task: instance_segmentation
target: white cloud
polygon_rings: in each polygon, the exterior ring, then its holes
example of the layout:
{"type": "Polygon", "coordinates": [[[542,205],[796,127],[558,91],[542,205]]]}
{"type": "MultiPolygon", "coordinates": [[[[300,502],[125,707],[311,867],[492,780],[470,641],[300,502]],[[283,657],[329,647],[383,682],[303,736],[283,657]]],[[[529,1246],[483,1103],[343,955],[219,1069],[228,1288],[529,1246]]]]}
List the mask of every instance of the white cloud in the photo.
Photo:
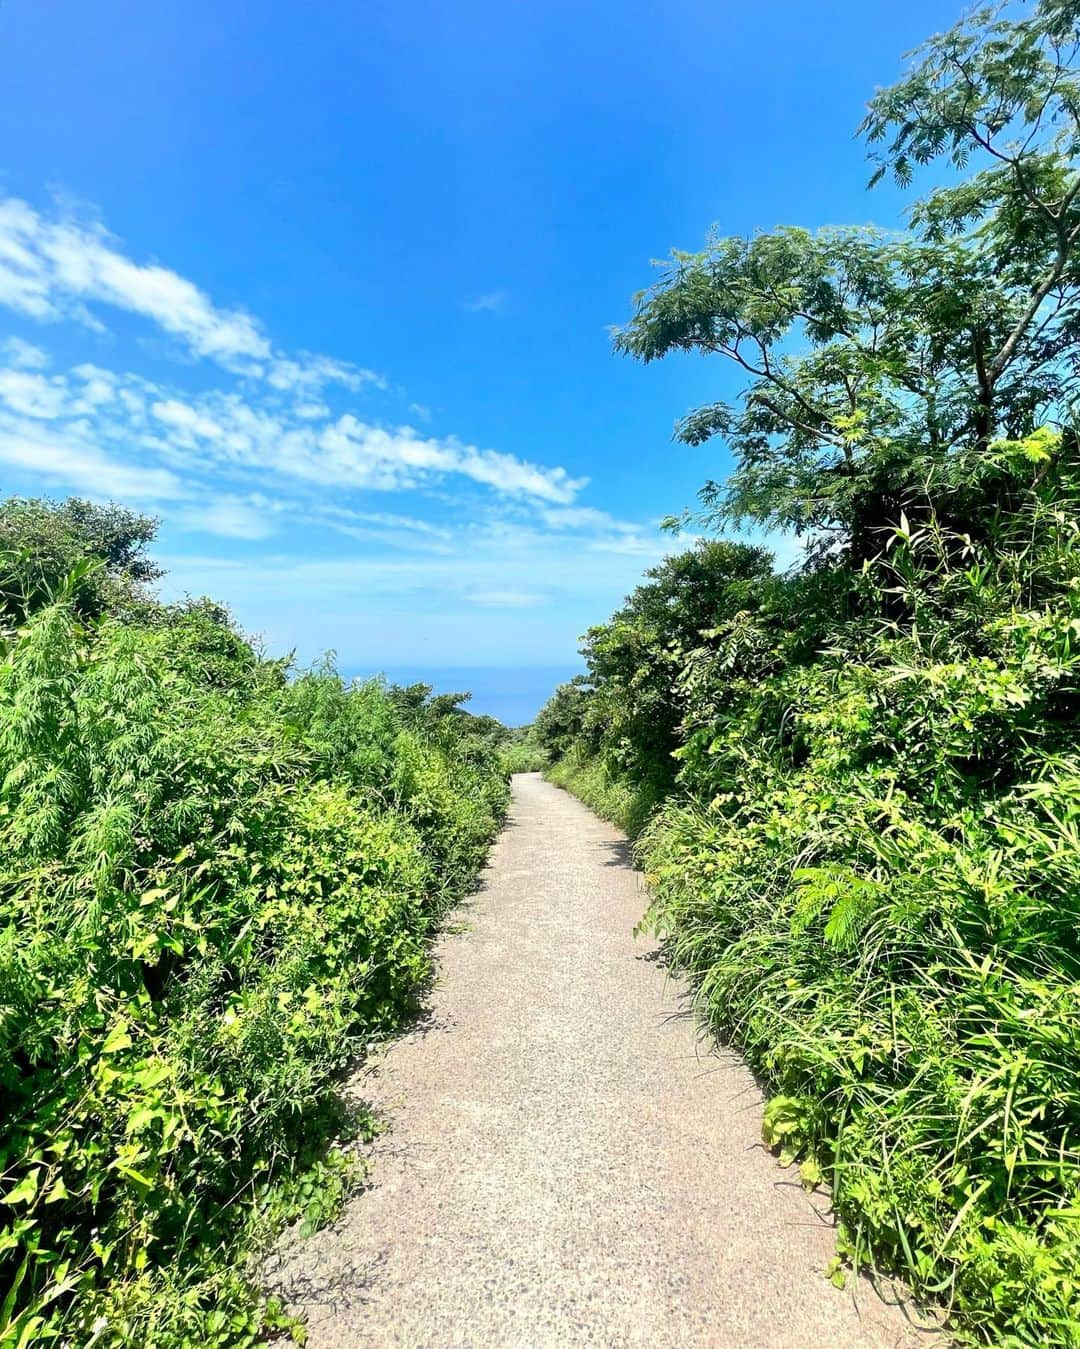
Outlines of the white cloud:
{"type": "Polygon", "coordinates": [[[250,316],[237,309],[218,309],[198,287],[174,271],[154,263],[139,264],[124,256],[103,227],[69,220],[48,220],[18,198],[0,201],[0,302],[36,320],[94,317],[87,305],[107,305],[148,318],[165,332],[181,340],[194,355],[212,358],[234,368],[246,368],[271,357],[270,343],[250,316]]]}
{"type": "Polygon", "coordinates": [[[271,517],[271,511],[252,502],[232,497],[223,497],[198,506],[186,507],[173,517],[180,528],[187,532],[201,533],[249,541],[265,539],[275,532],[276,526],[271,517]]]}
{"type": "MultiPolygon", "coordinates": [[[[528,519],[554,511],[571,512],[563,524],[585,526],[609,519],[601,513],[574,515],[572,507],[550,504],[570,501],[582,485],[560,469],[535,465],[506,454],[420,435],[410,428],[375,428],[348,414],[319,424],[295,419],[286,405],[269,406],[222,390],[186,397],[159,383],[85,363],[57,376],[0,368],[0,461],[31,480],[44,479],[49,489],[118,498],[138,507],[174,501],[166,522],[186,533],[202,533],[252,542],[271,537],[286,514],[296,526],[320,527],[367,544],[422,556],[452,557],[475,542],[508,550],[530,547],[542,535],[499,520],[500,512],[528,519]],[[457,524],[434,521],[415,513],[373,508],[363,498],[372,491],[446,493],[453,481],[492,490],[487,506],[474,496],[457,524]],[[32,420],[49,422],[49,435],[28,430],[32,420]]],[[[470,603],[519,608],[535,587],[511,587],[489,581],[473,587],[470,603]]]]}
{"type": "MultiPolygon", "coordinates": [[[[163,539],[173,541],[171,592],[212,593],[234,605],[243,623],[282,649],[297,645],[310,656],[330,640],[340,646],[343,661],[423,659],[437,646],[443,660],[544,662],[574,650],[577,636],[632,588],[643,566],[672,549],[651,524],[628,522],[578,502],[586,481],[561,467],[429,432],[427,408],[363,367],[311,352],[286,353],[272,345],[258,321],[239,310],[219,307],[193,283],[157,264],[134,262],[100,226],[44,216],[22,203],[0,200],[0,301],[44,322],[96,324],[107,306],[141,316],[194,356],[205,356],[227,371],[215,389],[186,362],[169,378],[85,361],[70,368],[52,367],[44,350],[16,338],[0,345],[0,460],[14,489],[112,498],[164,515],[163,539]],[[379,389],[407,411],[396,417],[365,415],[356,401],[379,389]],[[199,534],[229,540],[228,558],[192,558],[199,534]]],[[[496,291],[473,302],[478,312],[499,313],[508,297],[496,291]]],[[[116,326],[116,346],[131,339],[130,324],[116,326]]]]}
{"type": "Polygon", "coordinates": [[[66,391],[63,386],[39,374],[13,369],[0,369],[0,402],[16,414],[49,421],[59,416],[66,402],[66,391]]]}
{"type": "Polygon", "coordinates": [[[0,344],[0,349],[12,366],[19,369],[36,370],[45,369],[50,363],[48,354],[41,348],[13,335],[0,344]]]}
{"type": "Polygon", "coordinates": [[[376,373],[333,358],[304,352],[295,359],[279,357],[269,366],[266,377],[272,387],[300,395],[319,394],[327,385],[338,384],[353,392],[359,391],[368,385],[385,390],[387,386],[386,380],[376,373]]]}
{"type": "Polygon", "coordinates": [[[457,474],[511,496],[522,496],[559,503],[570,502],[588,480],[571,478],[563,468],[544,468],[502,452],[481,449],[450,439],[422,438],[407,426],[390,430],[365,424],[348,413],[322,432],[319,443],[323,456],[312,464],[314,471],[335,479],[355,477],[372,483],[388,479],[393,483],[409,484],[429,475],[457,474]]]}
{"type": "MultiPolygon", "coordinates": [[[[69,411],[81,416],[88,412],[97,412],[103,405],[111,403],[117,398],[119,391],[117,378],[112,372],[90,365],[83,365],[75,369],[72,373],[83,382],[77,393],[77,401],[69,411]]],[[[126,408],[132,409],[131,398],[139,396],[129,389],[124,402],[126,408]]]]}
{"type": "Polygon", "coordinates": [[[50,296],[49,269],[33,245],[40,218],[27,204],[17,200],[0,201],[0,303],[32,318],[41,320],[58,317],[57,310],[50,296]]]}
{"type": "Polygon", "coordinates": [[[450,539],[453,531],[424,520],[390,512],[376,512],[356,510],[330,505],[321,505],[316,508],[318,514],[329,521],[360,523],[378,527],[405,531],[442,539],[450,539]]]}
{"type": "Polygon", "coordinates": [[[493,290],[467,299],[463,302],[463,306],[466,311],[472,313],[489,313],[500,316],[505,310],[510,296],[503,290],[493,290]]]}
{"type": "Polygon", "coordinates": [[[410,489],[446,477],[462,477],[506,496],[568,504],[585,484],[585,479],[572,479],[562,467],[547,468],[499,451],[481,449],[455,440],[423,437],[408,426],[389,428],[368,424],[349,412],[322,424],[306,419],[293,419],[286,408],[269,410],[250,403],[236,394],[210,394],[188,403],[176,397],[158,399],[151,406],[152,416],[166,427],[174,443],[232,464],[316,484],[385,491],[410,489]]]}
{"type": "Polygon", "coordinates": [[[551,528],[558,530],[579,530],[584,529],[631,533],[640,531],[641,526],[615,519],[608,512],[591,507],[573,506],[569,507],[541,508],[539,513],[544,522],[551,528]]]}
{"type": "MultiPolygon", "coordinates": [[[[41,352],[25,343],[8,351],[13,360],[0,396],[14,413],[41,419],[85,418],[87,434],[127,455],[155,456],[172,468],[220,469],[355,491],[424,489],[454,479],[485,487],[501,497],[555,507],[569,507],[587,480],[506,452],[420,434],[410,426],[377,424],[350,411],[333,410],[329,396],[388,389],[385,379],[373,371],[327,355],[305,351],[290,355],[274,348],[256,319],[237,308],[222,308],[194,283],[159,263],[133,261],[102,225],[57,212],[48,217],[22,200],[0,198],[0,302],[40,321],[98,322],[91,309],[109,306],[146,318],[196,356],[209,357],[242,379],[234,389],[189,396],[136,377],[85,364],[49,381],[39,373],[41,352]]],[[[469,302],[476,311],[500,312],[507,296],[494,290],[469,302]]],[[[429,415],[422,403],[410,405],[418,419],[429,415]]]]}
{"type": "MultiPolygon", "coordinates": [[[[272,651],[298,647],[303,661],[315,657],[323,646],[333,644],[346,671],[405,663],[425,666],[435,657],[444,664],[553,664],[567,660],[587,626],[613,611],[639,580],[646,559],[600,551],[581,558],[590,538],[497,522],[462,522],[447,543],[453,554],[424,553],[409,545],[390,552],[381,543],[344,552],[335,546],[266,554],[239,562],[234,558],[167,556],[169,594],[210,593],[228,600],[247,627],[263,635],[272,651]]],[[[679,544],[657,539],[657,557],[679,544]]]]}
{"type": "MultiPolygon", "coordinates": [[[[59,214],[49,218],[18,198],[0,199],[0,304],[40,322],[69,319],[102,333],[107,330],[93,308],[110,307],[143,317],[180,343],[192,356],[210,358],[235,374],[264,378],[272,389],[314,404],[329,385],[355,393],[368,388],[387,390],[387,381],[375,371],[326,355],[304,351],[290,355],[274,348],[257,320],[239,308],[220,308],[193,282],[156,262],[137,262],[124,254],[117,239],[99,224],[59,214]]],[[[45,353],[13,338],[21,346],[26,362],[45,353]]]]}
{"type": "Polygon", "coordinates": [[[150,411],[155,418],[175,431],[210,440],[223,440],[225,432],[218,423],[189,405],[176,399],[168,399],[156,402],[151,405],[150,411]]]}
{"type": "Polygon", "coordinates": [[[179,478],[169,470],[121,463],[103,453],[93,444],[81,439],[76,432],[55,431],[12,419],[4,419],[0,424],[0,463],[98,499],[114,498],[147,504],[183,498],[188,493],[179,478]]]}

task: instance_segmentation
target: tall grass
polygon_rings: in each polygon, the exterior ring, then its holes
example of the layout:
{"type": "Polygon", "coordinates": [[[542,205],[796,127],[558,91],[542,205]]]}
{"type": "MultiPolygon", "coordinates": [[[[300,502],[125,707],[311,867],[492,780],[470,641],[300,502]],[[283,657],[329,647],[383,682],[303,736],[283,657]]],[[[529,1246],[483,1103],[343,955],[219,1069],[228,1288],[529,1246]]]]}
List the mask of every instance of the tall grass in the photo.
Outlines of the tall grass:
{"type": "Polygon", "coordinates": [[[601,758],[593,758],[580,749],[573,749],[544,770],[548,780],[576,796],[602,818],[614,824],[633,839],[640,832],[660,797],[645,784],[636,784],[613,772],[601,758]]]}

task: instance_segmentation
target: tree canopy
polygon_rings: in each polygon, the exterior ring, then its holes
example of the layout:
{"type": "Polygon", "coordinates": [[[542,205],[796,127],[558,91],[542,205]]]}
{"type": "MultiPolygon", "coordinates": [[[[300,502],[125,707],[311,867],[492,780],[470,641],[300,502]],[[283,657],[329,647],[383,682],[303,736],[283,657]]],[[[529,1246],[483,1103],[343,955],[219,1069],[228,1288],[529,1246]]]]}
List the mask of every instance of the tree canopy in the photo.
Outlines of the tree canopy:
{"type": "Polygon", "coordinates": [[[882,525],[931,510],[958,529],[979,530],[987,502],[1001,483],[999,439],[1020,440],[1049,420],[1067,428],[1066,450],[1073,448],[1071,409],[1080,354],[1080,273],[1076,247],[1080,232],[1080,86],[1074,64],[1080,38],[1075,2],[1043,0],[1022,17],[984,8],[919,49],[903,79],[874,95],[861,128],[875,165],[873,183],[889,172],[906,188],[920,169],[940,159],[961,179],[935,188],[912,207],[908,231],[893,234],[871,228],[781,229],[747,238],[712,236],[702,252],[674,252],[658,284],[636,297],[634,316],[616,335],[616,349],[648,362],[677,350],[719,354],[745,371],[750,381],[739,406],[718,402],[694,409],[677,425],[676,438],[691,445],[722,436],[736,455],[736,470],[726,484],[708,483],[702,493],[706,518],[718,523],[762,522],[812,536],[822,548],[841,543],[856,560],[878,549],[882,525]]]}
{"type": "Polygon", "coordinates": [[[145,551],[157,534],[157,521],[114,503],[98,504],[74,497],[60,502],[41,499],[11,497],[0,504],[0,611],[18,622],[67,587],[79,613],[92,618],[108,608],[134,604],[147,599],[147,586],[163,574],[145,551]]]}

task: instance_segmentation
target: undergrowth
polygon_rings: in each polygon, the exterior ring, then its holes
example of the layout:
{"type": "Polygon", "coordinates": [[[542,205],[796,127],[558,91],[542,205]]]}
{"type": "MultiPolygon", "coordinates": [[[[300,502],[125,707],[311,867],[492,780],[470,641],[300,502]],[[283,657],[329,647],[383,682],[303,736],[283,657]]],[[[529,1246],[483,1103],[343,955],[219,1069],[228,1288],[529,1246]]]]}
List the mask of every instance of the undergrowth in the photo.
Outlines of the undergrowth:
{"type": "MultiPolygon", "coordinates": [[[[401,1022],[430,968],[426,942],[441,913],[472,884],[504,809],[506,786],[494,747],[458,709],[375,683],[348,688],[329,666],[295,677],[256,654],[211,605],[88,616],[75,585],[8,608],[15,618],[0,671],[0,1345],[251,1345],[277,1329],[302,1330],[259,1292],[253,1261],[285,1221],[324,1221],[347,1192],[353,1168],[346,1143],[365,1121],[343,1118],[335,1086],[349,1062],[401,1022]]],[[[26,555],[8,554],[7,594],[25,596],[26,555]]]]}
{"type": "Polygon", "coordinates": [[[602,759],[589,757],[579,750],[572,750],[545,769],[545,775],[552,783],[573,793],[602,818],[614,824],[633,838],[639,833],[658,799],[646,788],[632,784],[611,771],[602,759]]]}
{"type": "MultiPolygon", "coordinates": [[[[768,1090],[764,1140],[802,1168],[807,1184],[827,1184],[840,1220],[840,1251],[850,1264],[901,1274],[917,1296],[943,1304],[957,1336],[1003,1345],[1080,1346],[1080,754],[1080,490],[1074,451],[1042,432],[1029,442],[996,446],[993,471],[1008,470],[1016,508],[994,518],[984,541],[955,536],[934,523],[898,526],[858,577],[859,603],[837,622],[834,570],[765,580],[753,604],[710,629],[707,642],[679,658],[676,696],[685,710],[677,780],[642,832],[637,847],[652,897],[646,923],[664,938],[671,960],[694,979],[698,1011],[714,1034],[741,1050],[768,1090]]],[[[550,776],[630,830],[636,784],[613,774],[601,751],[570,750],[550,776]]],[[[575,713],[587,739],[589,692],[575,713]]],[[[606,682],[606,699],[633,696],[606,682]]]]}
{"type": "Polygon", "coordinates": [[[802,541],[802,555],[779,575],[760,548],[711,538],[654,567],[619,611],[583,639],[587,674],[560,689],[535,722],[560,780],[633,830],[629,807],[644,791],[660,801],[637,841],[652,897],[648,920],[692,979],[705,1025],[744,1053],[768,1090],[764,1140],[832,1192],[844,1259],[900,1274],[919,1298],[940,1303],[957,1338],[998,1345],[1080,1348],[1080,349],[1080,7],[1072,0],[1026,0],[976,9],[915,51],[900,78],[871,96],[862,125],[875,183],[889,174],[902,191],[928,168],[927,194],[912,202],[904,230],[786,225],[746,237],[712,232],[699,252],[674,251],[615,336],[616,349],[644,362],[690,352],[738,371],[738,396],[693,408],[675,427],[678,442],[724,442],[725,475],[702,486],[694,524],[802,541]]]}

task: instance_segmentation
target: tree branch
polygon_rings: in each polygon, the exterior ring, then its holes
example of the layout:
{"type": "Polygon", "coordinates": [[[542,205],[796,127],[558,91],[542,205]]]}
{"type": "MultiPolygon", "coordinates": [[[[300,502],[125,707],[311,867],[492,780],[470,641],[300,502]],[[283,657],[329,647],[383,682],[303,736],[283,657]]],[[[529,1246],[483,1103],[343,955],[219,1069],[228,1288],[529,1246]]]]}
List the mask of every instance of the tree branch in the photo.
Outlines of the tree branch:
{"type": "MultiPolygon", "coordinates": [[[[1014,326],[1003,346],[990,363],[989,370],[990,378],[994,383],[1010,362],[1019,344],[1042,304],[1060,279],[1069,260],[1071,246],[1080,234],[1080,221],[1067,233],[1060,236],[1053,266],[1047,275],[1033,293],[1020,318],[1014,326]]],[[[1080,191],[1080,175],[1063,199],[1061,213],[1062,218],[1080,191]]]]}

